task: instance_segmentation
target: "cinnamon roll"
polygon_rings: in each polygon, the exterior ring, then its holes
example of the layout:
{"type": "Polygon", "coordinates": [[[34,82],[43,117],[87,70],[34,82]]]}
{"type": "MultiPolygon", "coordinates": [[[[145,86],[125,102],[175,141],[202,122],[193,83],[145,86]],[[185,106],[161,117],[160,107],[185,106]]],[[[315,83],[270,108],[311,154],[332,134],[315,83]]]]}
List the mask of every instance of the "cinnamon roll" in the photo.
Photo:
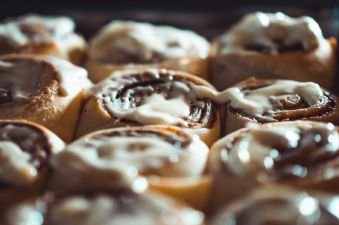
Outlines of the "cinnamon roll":
{"type": "Polygon", "coordinates": [[[243,127],[248,123],[262,123],[282,121],[303,120],[311,120],[334,123],[335,125],[339,125],[339,119],[338,98],[328,91],[322,88],[317,84],[310,82],[301,82],[289,80],[260,80],[252,78],[231,87],[220,95],[225,95],[227,104],[224,109],[225,119],[224,125],[226,133],[229,133],[243,127]]]}
{"type": "Polygon", "coordinates": [[[40,193],[45,186],[50,172],[49,160],[52,155],[64,148],[64,144],[63,141],[50,131],[43,127],[31,122],[20,120],[0,120],[0,210],[30,195],[40,193]]]}
{"type": "Polygon", "coordinates": [[[80,111],[80,107],[84,97],[84,89],[89,88],[91,83],[87,78],[87,72],[83,69],[73,65],[67,61],[59,58],[48,56],[14,55],[0,57],[0,119],[26,119],[46,126],[66,141],[71,141],[73,137],[76,124],[80,111]]]}
{"type": "Polygon", "coordinates": [[[1,225],[20,225],[24,224],[45,225],[125,225],[131,224],[146,225],[202,225],[204,220],[203,214],[181,203],[167,197],[151,192],[139,194],[123,189],[106,191],[105,190],[83,193],[74,193],[74,194],[56,198],[52,195],[48,195],[41,197],[37,197],[18,204],[12,207],[3,213],[1,225]]]}
{"type": "Polygon", "coordinates": [[[325,39],[319,26],[312,18],[306,16],[297,18],[292,18],[282,13],[266,13],[258,12],[247,15],[238,23],[225,33],[213,41],[211,49],[211,82],[219,91],[254,75],[262,79],[291,79],[301,81],[312,81],[317,83],[326,88],[331,88],[335,77],[336,65],[336,42],[335,38],[325,39]]]}
{"type": "Polygon", "coordinates": [[[215,207],[236,197],[242,195],[252,188],[259,185],[276,184],[281,184],[293,186],[309,190],[317,190],[338,193],[339,187],[339,129],[329,123],[324,123],[308,121],[296,121],[292,122],[282,122],[265,124],[255,128],[244,128],[228,135],[217,142],[212,146],[209,164],[209,170],[215,179],[212,203],[215,207]]]}
{"type": "Polygon", "coordinates": [[[146,70],[119,71],[114,73],[109,77],[92,88],[90,96],[83,109],[80,118],[77,133],[77,137],[95,130],[114,127],[149,125],[173,125],[181,127],[199,135],[201,139],[210,146],[219,136],[219,131],[220,127],[218,106],[209,96],[205,95],[206,90],[214,91],[212,86],[202,79],[186,73],[161,69],[150,69],[146,70]]]}
{"type": "Polygon", "coordinates": [[[51,55],[60,57],[69,60],[74,63],[79,64],[82,60],[86,46],[85,40],[80,36],[74,32],[75,26],[74,21],[70,18],[62,16],[57,17],[43,16],[32,14],[21,16],[21,17],[9,19],[0,23],[0,54],[26,53],[33,54],[51,55]]]}
{"type": "Polygon", "coordinates": [[[164,68],[184,71],[207,78],[207,71],[209,44],[207,40],[192,31],[177,29],[173,27],[165,26],[156,26],[152,24],[128,21],[113,21],[101,29],[92,39],[89,46],[88,59],[86,66],[89,72],[91,80],[96,83],[102,80],[114,71],[133,68],[139,69],[152,67],[159,68],[164,68]]]}
{"type": "Polygon", "coordinates": [[[176,127],[160,126],[144,127],[118,128],[98,131],[90,134],[70,144],[64,151],[57,155],[52,159],[52,163],[55,173],[52,186],[56,192],[63,192],[74,189],[80,189],[107,186],[113,187],[121,186],[121,179],[116,179],[125,176],[124,173],[129,170],[147,179],[150,188],[157,190],[181,199],[200,209],[204,209],[207,203],[210,191],[210,178],[204,175],[209,149],[199,138],[181,130],[176,127]],[[60,181],[68,179],[67,183],[60,181]]]}
{"type": "Polygon", "coordinates": [[[338,224],[339,218],[339,212],[338,208],[339,204],[339,196],[322,193],[310,193],[296,189],[278,186],[278,187],[263,188],[255,190],[245,197],[223,208],[213,220],[210,224],[213,225],[286,225],[294,224],[315,225],[331,225],[338,224]]]}

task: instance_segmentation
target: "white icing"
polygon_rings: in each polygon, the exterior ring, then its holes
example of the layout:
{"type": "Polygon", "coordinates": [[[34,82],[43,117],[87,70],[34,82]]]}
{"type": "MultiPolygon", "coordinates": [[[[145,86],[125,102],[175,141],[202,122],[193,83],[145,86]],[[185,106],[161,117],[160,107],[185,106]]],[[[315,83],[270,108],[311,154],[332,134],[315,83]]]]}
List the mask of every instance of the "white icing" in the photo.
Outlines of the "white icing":
{"type": "Polygon", "coordinates": [[[26,186],[32,184],[38,177],[38,171],[35,164],[32,160],[32,155],[28,152],[26,152],[30,149],[23,149],[17,144],[11,141],[8,136],[16,135],[22,137],[22,141],[25,148],[30,148],[38,138],[39,134],[35,132],[31,129],[27,127],[22,126],[18,127],[14,125],[6,125],[0,129],[0,136],[1,140],[0,143],[0,181],[13,185],[18,186],[26,186]]]}
{"type": "MultiPolygon", "coordinates": [[[[240,87],[232,87],[226,90],[229,94],[226,98],[228,98],[229,104],[232,108],[240,109],[250,115],[258,118],[262,118],[268,120],[273,120],[274,115],[280,111],[275,105],[282,99],[294,98],[299,96],[310,106],[320,104],[323,97],[323,93],[319,85],[315,83],[311,82],[300,82],[288,80],[277,80],[270,85],[252,90],[246,91],[242,91],[240,87]],[[268,114],[265,117],[264,114],[268,114]]],[[[283,111],[289,111],[284,109],[283,111]]]]}
{"type": "MultiPolygon", "coordinates": [[[[326,134],[329,144],[318,148],[319,154],[322,152],[334,152],[339,151],[339,134],[335,127],[331,124],[323,124],[319,123],[315,125],[305,125],[302,129],[295,125],[291,124],[284,124],[268,125],[264,127],[249,128],[246,132],[242,133],[241,136],[227,152],[227,167],[235,174],[242,176],[254,173],[264,170],[268,170],[274,167],[274,161],[280,157],[280,153],[274,148],[273,143],[276,145],[282,146],[282,148],[295,148],[301,140],[301,134],[314,129],[319,134],[326,134]]],[[[297,175],[302,175],[296,173],[304,173],[303,168],[297,166],[293,167],[291,172],[297,175]]],[[[227,139],[222,139],[216,147],[226,146],[220,143],[224,143],[227,139]]],[[[312,157],[316,157],[317,153],[315,153],[312,157]]],[[[311,140],[303,140],[307,142],[311,140]]]]}
{"type": "Polygon", "coordinates": [[[13,44],[21,46],[26,44],[31,41],[38,42],[42,42],[54,40],[61,39],[70,34],[74,32],[75,25],[73,20],[67,17],[55,17],[41,16],[32,14],[20,17],[15,20],[11,20],[7,22],[0,24],[0,37],[3,37],[7,39],[13,44]],[[35,34],[31,37],[24,33],[20,27],[20,26],[24,24],[30,26],[37,26],[47,30],[51,33],[45,34],[35,34]]]}
{"type": "Polygon", "coordinates": [[[110,104],[108,104],[111,113],[118,118],[128,119],[134,121],[147,125],[170,125],[179,124],[183,126],[187,126],[187,122],[183,118],[189,115],[190,111],[189,107],[185,100],[183,96],[179,96],[175,98],[169,99],[165,99],[163,95],[159,94],[152,94],[151,96],[144,98],[140,106],[133,108],[129,108],[121,110],[114,106],[110,106],[110,104]]]}
{"type": "Polygon", "coordinates": [[[119,52],[120,54],[133,56],[144,62],[151,61],[155,54],[161,56],[166,59],[180,58],[184,57],[195,56],[206,57],[208,53],[209,43],[202,37],[192,31],[182,30],[167,26],[157,26],[146,23],[140,23],[128,21],[113,21],[102,29],[96,37],[91,42],[91,46],[89,52],[91,58],[100,61],[107,61],[119,52]]]}
{"type": "Polygon", "coordinates": [[[47,207],[44,203],[37,201],[33,203],[21,203],[10,209],[5,216],[10,225],[21,225],[29,223],[33,225],[52,224],[77,225],[132,225],[136,224],[141,225],[170,225],[174,224],[187,225],[199,225],[203,223],[204,217],[202,213],[187,207],[179,205],[174,201],[163,196],[151,193],[147,193],[142,195],[136,196],[135,194],[118,196],[118,198],[113,195],[103,194],[97,194],[95,197],[89,198],[79,195],[67,197],[47,207]],[[48,211],[48,217],[45,212],[46,208],[48,211]]]}
{"type": "Polygon", "coordinates": [[[20,186],[25,186],[31,184],[37,177],[38,172],[34,165],[30,162],[31,158],[30,154],[24,151],[16,144],[12,142],[6,141],[0,141],[0,180],[4,182],[20,186]]]}
{"type": "MultiPolygon", "coordinates": [[[[126,119],[138,122],[145,125],[179,125],[183,127],[188,127],[188,124],[186,120],[190,115],[190,102],[197,104],[203,104],[203,100],[197,99],[198,95],[190,95],[193,85],[178,81],[168,81],[171,88],[168,94],[172,97],[168,97],[167,94],[159,93],[154,93],[148,96],[142,96],[143,98],[139,105],[131,105],[131,101],[112,101],[112,99],[116,99],[117,91],[112,92],[111,88],[118,89],[125,85],[137,84],[139,82],[134,78],[128,75],[140,72],[126,71],[123,72],[117,72],[112,74],[110,78],[102,81],[92,88],[92,92],[97,98],[102,100],[107,108],[108,112],[115,117],[121,119],[126,119]]],[[[142,86],[136,87],[127,90],[125,94],[126,96],[140,90],[148,91],[148,87],[142,86]]],[[[149,70],[154,77],[152,80],[157,80],[161,78],[158,70],[149,70]]],[[[152,89],[151,84],[149,88],[150,92],[152,89]]],[[[214,93],[212,89],[210,91],[214,93]]]]}
{"type": "MultiPolygon", "coordinates": [[[[240,109],[250,116],[268,121],[275,121],[275,115],[282,111],[286,112],[289,109],[283,109],[281,101],[288,101],[294,103],[295,99],[302,98],[309,107],[322,104],[324,98],[324,94],[321,88],[318,84],[311,82],[301,82],[289,80],[273,80],[265,86],[249,90],[243,89],[246,85],[241,84],[219,92],[207,86],[201,85],[189,84],[178,81],[169,81],[173,91],[169,94],[172,98],[165,97],[162,93],[154,93],[149,96],[143,96],[144,100],[138,106],[132,105],[130,101],[124,101],[125,105],[120,101],[111,101],[117,98],[117,91],[112,92],[111,89],[120,89],[123,85],[137,84],[137,80],[127,75],[137,73],[137,72],[126,71],[122,72],[113,73],[111,77],[97,84],[92,90],[98,99],[102,99],[111,115],[121,119],[126,119],[148,125],[160,124],[163,125],[176,125],[180,124],[183,127],[187,127],[185,120],[190,114],[190,102],[200,105],[199,99],[207,98],[219,104],[226,104],[235,109],[240,109]]],[[[148,91],[147,87],[142,86],[129,89],[125,92],[126,96],[139,89],[148,91]]],[[[153,80],[161,78],[155,69],[153,80]]]]}
{"type": "Polygon", "coordinates": [[[212,225],[229,225],[234,224],[241,225],[245,225],[249,223],[253,225],[258,225],[269,224],[273,221],[278,224],[292,224],[296,221],[301,224],[332,224],[336,219],[327,215],[328,209],[323,198],[317,198],[310,195],[306,192],[296,190],[283,187],[271,187],[269,188],[263,188],[254,190],[241,201],[234,203],[232,208],[227,208],[221,212],[215,219],[212,225]]]}
{"type": "Polygon", "coordinates": [[[87,75],[88,77],[88,72],[83,68],[75,65],[71,63],[66,60],[51,56],[46,56],[42,58],[42,59],[53,65],[57,72],[57,78],[60,83],[59,87],[60,87],[61,94],[65,96],[70,95],[70,92],[74,92],[76,89],[80,90],[88,88],[91,86],[91,82],[88,80],[87,75]],[[81,80],[82,85],[80,85],[80,82],[81,80]],[[79,83],[79,85],[74,85],[78,83],[79,83]]]}
{"type": "Polygon", "coordinates": [[[140,173],[144,175],[179,176],[198,176],[203,172],[207,158],[208,149],[200,140],[194,139],[184,150],[154,135],[146,136],[116,136],[112,137],[104,136],[100,136],[99,138],[81,139],[68,146],[64,152],[61,152],[52,164],[59,170],[68,170],[61,161],[67,158],[73,158],[73,164],[76,160],[78,165],[82,163],[83,167],[94,168],[98,170],[110,170],[114,171],[118,168],[121,172],[126,168],[134,168],[140,173]],[[150,174],[147,173],[151,170],[150,174]]]}
{"type": "Polygon", "coordinates": [[[313,18],[305,16],[297,18],[292,18],[280,12],[276,13],[266,13],[258,12],[256,13],[248,14],[243,19],[220,38],[221,48],[218,50],[220,55],[230,53],[236,51],[241,52],[248,51],[244,48],[248,45],[258,45],[266,47],[270,54],[278,54],[278,45],[273,41],[278,39],[288,46],[297,43],[301,43],[305,51],[306,50],[315,49],[324,38],[321,29],[313,18]]]}

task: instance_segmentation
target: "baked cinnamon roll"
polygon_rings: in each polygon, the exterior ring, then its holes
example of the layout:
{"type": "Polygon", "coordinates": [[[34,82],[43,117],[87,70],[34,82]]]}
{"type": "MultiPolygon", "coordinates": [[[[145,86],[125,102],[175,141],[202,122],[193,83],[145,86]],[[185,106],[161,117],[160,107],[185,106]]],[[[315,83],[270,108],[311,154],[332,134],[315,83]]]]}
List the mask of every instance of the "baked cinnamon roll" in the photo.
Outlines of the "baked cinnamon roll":
{"type": "Polygon", "coordinates": [[[121,182],[121,177],[129,170],[128,174],[137,174],[147,179],[150,188],[157,190],[181,199],[200,209],[204,209],[207,203],[210,191],[210,178],[204,175],[209,149],[199,138],[181,130],[180,128],[163,126],[151,126],[145,127],[118,128],[98,131],[90,134],[70,144],[64,151],[57,155],[52,159],[52,163],[55,173],[52,185],[56,192],[63,192],[74,189],[86,189],[96,187],[109,186],[114,187],[127,184],[121,182]],[[69,182],[60,182],[65,179],[69,182]]]}
{"type": "Polygon", "coordinates": [[[0,54],[26,53],[33,54],[51,55],[60,57],[69,60],[74,63],[79,64],[82,60],[86,46],[85,40],[80,36],[74,32],[75,24],[71,18],[65,17],[55,17],[43,16],[32,14],[6,20],[0,23],[0,54]]]}
{"type": "Polygon", "coordinates": [[[338,224],[339,218],[339,212],[338,208],[339,204],[339,196],[322,193],[310,193],[295,189],[277,186],[279,187],[262,188],[255,190],[245,197],[223,208],[213,220],[210,224],[213,225],[286,225],[294,224],[315,225],[327,225],[338,224]]]}
{"type": "Polygon", "coordinates": [[[135,68],[139,69],[152,67],[159,68],[164,68],[183,71],[198,75],[207,79],[207,59],[209,48],[209,44],[206,39],[191,31],[177,29],[173,27],[165,26],[156,26],[152,24],[128,21],[113,21],[101,29],[91,40],[88,53],[88,60],[86,66],[89,72],[91,80],[96,83],[104,79],[114,71],[135,68]]]}
{"type": "Polygon", "coordinates": [[[217,207],[221,204],[246,193],[249,190],[259,185],[276,184],[281,184],[293,186],[309,190],[317,190],[338,193],[339,183],[339,137],[338,128],[329,123],[324,123],[308,121],[295,121],[291,122],[270,123],[254,128],[244,128],[228,135],[214,144],[211,149],[209,165],[209,170],[215,179],[212,201],[212,205],[217,207]]]}
{"type": "Polygon", "coordinates": [[[317,84],[310,82],[300,82],[289,80],[260,80],[252,78],[231,87],[220,95],[226,96],[224,102],[228,102],[224,113],[226,117],[224,125],[226,133],[229,133],[243,127],[248,123],[262,123],[282,121],[305,120],[311,120],[334,123],[335,125],[339,125],[339,119],[338,98],[334,95],[321,87],[317,84]]]}
{"type": "Polygon", "coordinates": [[[43,127],[31,122],[20,120],[0,120],[0,210],[30,195],[40,193],[45,187],[50,171],[49,160],[51,156],[64,148],[64,144],[63,141],[50,131],[43,127]]]}
{"type": "Polygon", "coordinates": [[[258,12],[247,15],[238,23],[225,33],[213,41],[211,49],[211,82],[218,90],[222,90],[238,82],[246,79],[254,75],[262,79],[288,79],[302,81],[312,81],[318,83],[322,86],[329,89],[332,85],[334,81],[336,68],[336,42],[335,38],[325,39],[319,26],[312,18],[308,17],[291,18],[281,13],[266,13],[258,12]]]}
{"type": "Polygon", "coordinates": [[[122,71],[114,73],[108,78],[92,88],[90,96],[83,109],[80,118],[77,132],[77,136],[83,135],[92,131],[106,128],[130,126],[151,125],[173,125],[181,127],[199,135],[204,142],[210,145],[219,137],[219,128],[220,130],[218,106],[205,94],[206,90],[214,91],[212,86],[202,79],[186,73],[161,69],[149,69],[145,70],[122,71]]]}
{"type": "Polygon", "coordinates": [[[87,73],[85,70],[59,58],[48,56],[43,57],[27,55],[12,55],[0,57],[0,119],[26,119],[46,126],[66,141],[71,141],[73,137],[76,124],[80,111],[80,107],[84,97],[84,89],[89,88],[91,83],[87,78],[87,73]]]}
{"type": "Polygon", "coordinates": [[[48,195],[31,199],[16,205],[4,212],[2,218],[3,222],[0,224],[7,225],[20,225],[24,224],[49,225],[122,225],[132,224],[145,225],[202,225],[204,218],[203,214],[181,203],[167,197],[151,192],[141,194],[137,194],[127,190],[123,189],[121,190],[99,191],[84,193],[78,193],[57,198],[53,197],[52,195],[48,195]]]}

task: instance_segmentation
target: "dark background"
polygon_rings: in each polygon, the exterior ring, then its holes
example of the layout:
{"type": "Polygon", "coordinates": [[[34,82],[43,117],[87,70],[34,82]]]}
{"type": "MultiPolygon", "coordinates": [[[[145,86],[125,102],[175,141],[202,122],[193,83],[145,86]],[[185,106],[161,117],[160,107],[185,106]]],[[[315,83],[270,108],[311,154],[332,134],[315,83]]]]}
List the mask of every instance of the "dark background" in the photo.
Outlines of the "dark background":
{"type": "MultiPolygon", "coordinates": [[[[291,16],[298,16],[305,15],[312,16],[320,25],[326,37],[335,36],[339,41],[339,0],[310,0],[306,1],[294,0],[258,0],[254,1],[242,0],[210,0],[206,1],[164,0],[151,1],[143,0],[121,0],[119,1],[109,0],[5,0],[0,0],[2,4],[0,11],[0,19],[32,12],[54,15],[67,15],[73,17],[76,21],[78,26],[77,30],[83,34],[86,38],[90,38],[102,25],[113,19],[128,19],[146,21],[156,24],[169,24],[177,27],[191,29],[197,32],[211,40],[218,35],[223,32],[244,15],[249,12],[257,11],[272,12],[281,11],[291,16]]],[[[339,93],[339,70],[337,70],[337,81],[333,84],[333,88],[338,95],[339,93]]]]}

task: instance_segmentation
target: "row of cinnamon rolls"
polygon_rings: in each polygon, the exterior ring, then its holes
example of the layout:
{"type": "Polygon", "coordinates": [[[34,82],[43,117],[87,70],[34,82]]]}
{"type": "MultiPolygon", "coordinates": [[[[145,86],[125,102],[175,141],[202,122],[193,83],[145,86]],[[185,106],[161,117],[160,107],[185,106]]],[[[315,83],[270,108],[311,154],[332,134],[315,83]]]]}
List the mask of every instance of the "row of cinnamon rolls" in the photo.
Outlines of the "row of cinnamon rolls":
{"type": "Polygon", "coordinates": [[[0,223],[7,225],[38,224],[90,224],[204,224],[204,214],[190,207],[199,209],[212,216],[207,222],[211,224],[256,224],[260,225],[289,224],[297,219],[299,224],[336,224],[339,218],[338,203],[339,179],[338,175],[339,129],[330,123],[307,121],[298,121],[270,123],[238,130],[217,141],[210,149],[198,136],[174,126],[152,126],[105,129],[91,133],[67,145],[49,130],[32,122],[20,120],[0,120],[0,223]]]}
{"type": "MultiPolygon", "coordinates": [[[[97,43],[104,49],[108,49],[111,32],[121,34],[124,41],[114,52],[119,52],[118,69],[115,65],[107,67],[105,60],[100,61],[111,75],[94,85],[88,79],[86,70],[63,59],[50,56],[18,55],[5,55],[0,58],[0,147],[0,224],[11,225],[31,224],[48,225],[73,224],[148,224],[204,224],[204,215],[195,209],[202,210],[213,217],[208,224],[254,224],[262,225],[289,224],[296,221],[300,224],[336,224],[338,220],[338,169],[339,146],[337,97],[316,83],[276,79],[259,79],[251,78],[219,91],[206,81],[189,73],[156,68],[155,63],[160,67],[171,68],[164,65],[163,55],[154,54],[162,51],[137,46],[140,32],[144,32],[152,43],[157,43],[153,36],[158,36],[167,41],[169,50],[158,46],[164,53],[192,62],[181,54],[177,46],[197,44],[193,41],[178,44],[172,42],[168,27],[158,31],[146,28],[137,31],[133,22],[128,29],[119,22],[101,30],[105,35],[97,43]],[[123,65],[131,56],[123,53],[138,50],[153,60],[132,61],[140,66],[123,65]],[[24,119],[32,122],[17,120],[24,119]]],[[[53,36],[62,37],[63,32],[54,30],[57,26],[51,21],[45,24],[37,19],[29,19],[19,30],[15,30],[16,24],[10,23],[19,43],[25,43],[22,52],[34,53],[33,48],[23,41],[22,33],[49,34],[42,39],[45,44],[53,36]],[[33,31],[26,23],[40,24],[33,31]]],[[[302,42],[304,50],[296,55],[303,57],[318,45],[319,32],[312,22],[304,18],[297,24],[289,24],[290,29],[298,29],[309,42],[302,42]],[[309,30],[317,34],[313,40],[309,30]]],[[[271,48],[261,51],[255,50],[254,54],[267,54],[266,63],[269,57],[276,57],[287,48],[293,47],[295,35],[287,42],[276,41],[272,42],[265,36],[262,40],[271,48]]],[[[245,19],[236,30],[245,38],[241,27],[265,22],[263,14],[254,14],[245,19]]],[[[229,42],[236,47],[232,36],[224,39],[224,48],[229,42]]],[[[281,20],[266,32],[282,28],[281,20]]],[[[41,40],[36,35],[29,35],[29,40],[41,40]]],[[[252,70],[260,76],[264,72],[252,70]]],[[[67,21],[61,27],[67,30],[67,21]]],[[[253,46],[244,50],[253,52],[253,46]]],[[[277,78],[272,70],[271,78],[277,78]]],[[[4,34],[12,35],[7,29],[4,34]]]]}
{"type": "MultiPolygon", "coordinates": [[[[119,71],[93,87],[86,77],[86,71],[66,61],[51,57],[21,55],[2,57],[1,83],[7,83],[2,89],[7,96],[1,104],[1,119],[23,118],[45,125],[70,141],[76,126],[76,136],[80,138],[67,145],[55,135],[35,123],[10,120],[3,120],[0,144],[0,171],[1,187],[4,224],[17,225],[30,219],[41,224],[82,224],[88,220],[90,225],[100,223],[135,223],[142,220],[147,224],[203,224],[203,214],[183,204],[152,192],[162,192],[208,213],[213,214],[228,203],[232,209],[225,209],[226,215],[216,216],[216,222],[227,221],[242,210],[247,210],[248,204],[234,210],[231,202],[239,198],[253,198],[245,196],[257,188],[269,196],[254,197],[253,210],[261,210],[258,202],[267,201],[268,207],[280,211],[280,203],[293,211],[292,218],[303,216],[300,212],[303,200],[296,202],[288,195],[292,193],[316,204],[317,212],[325,212],[313,220],[321,222],[323,214],[330,221],[337,221],[335,204],[339,182],[337,169],[339,146],[337,97],[314,83],[283,80],[259,80],[252,78],[221,92],[217,91],[205,81],[190,74],[162,69],[119,71]],[[279,190],[278,205],[269,191],[279,190]],[[119,207],[133,207],[127,213],[118,211],[119,207]],[[320,203],[319,196],[327,195],[327,203],[320,203]]],[[[272,220],[263,215],[260,220],[272,220]]],[[[244,223],[239,215],[239,224],[244,223]]]]}
{"type": "Polygon", "coordinates": [[[291,79],[301,81],[313,81],[328,89],[332,86],[334,80],[336,67],[336,38],[325,39],[316,21],[306,16],[295,18],[290,17],[282,13],[269,13],[255,12],[247,15],[223,34],[213,40],[211,44],[203,37],[194,32],[167,26],[159,26],[146,23],[127,21],[113,21],[103,27],[91,37],[88,47],[83,37],[75,32],[75,22],[69,17],[51,17],[32,14],[16,18],[10,18],[0,23],[0,54],[22,53],[52,55],[69,60],[73,63],[83,65],[89,72],[90,79],[96,83],[104,79],[113,72],[124,69],[163,68],[183,71],[197,75],[211,82],[220,91],[254,75],[262,79],[272,78],[277,79],[291,79]]]}

